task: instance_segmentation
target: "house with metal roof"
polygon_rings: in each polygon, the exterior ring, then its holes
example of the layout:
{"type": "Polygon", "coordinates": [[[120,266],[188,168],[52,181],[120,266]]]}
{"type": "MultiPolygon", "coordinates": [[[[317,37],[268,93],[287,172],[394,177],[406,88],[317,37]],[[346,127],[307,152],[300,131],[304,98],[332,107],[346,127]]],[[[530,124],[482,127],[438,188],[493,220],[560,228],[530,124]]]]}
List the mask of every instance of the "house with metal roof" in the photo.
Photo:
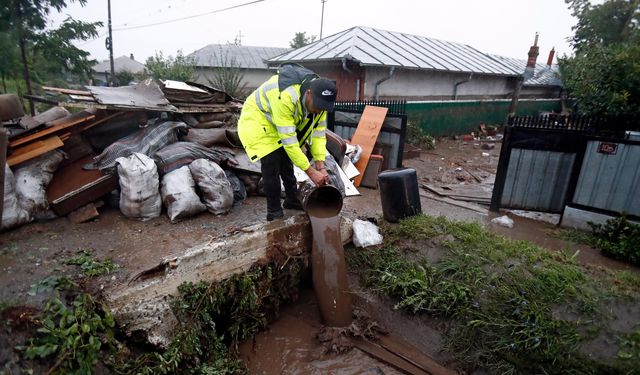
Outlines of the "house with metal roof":
{"type": "MultiPolygon", "coordinates": [[[[133,74],[139,74],[145,72],[145,65],[142,63],[135,60],[133,54],[129,56],[121,56],[114,59],[114,69],[115,73],[127,71],[133,74]]],[[[94,84],[106,83],[111,70],[110,60],[103,60],[92,67],[92,76],[94,80],[99,81],[94,84]]]]}
{"type": "MultiPolygon", "coordinates": [[[[271,58],[267,61],[268,65],[274,67],[287,62],[295,62],[337,82],[339,100],[392,99],[426,100],[477,100],[510,98],[518,85],[522,82],[527,60],[510,59],[484,53],[468,45],[398,32],[386,31],[368,27],[356,26],[305,46],[271,58]]],[[[528,84],[523,84],[521,94],[536,97],[558,97],[559,90],[558,81],[546,81],[540,86],[531,80],[531,87],[538,87],[530,92],[528,84]]],[[[541,72],[537,79],[543,79],[541,72]]]]}
{"type": "Polygon", "coordinates": [[[209,84],[208,79],[212,78],[218,68],[234,67],[239,68],[243,76],[243,81],[246,86],[246,90],[252,90],[256,88],[275,73],[275,68],[271,68],[266,64],[266,60],[278,55],[288,52],[289,48],[244,46],[233,44],[210,44],[188,55],[188,57],[195,59],[196,75],[195,81],[199,83],[209,84]]]}

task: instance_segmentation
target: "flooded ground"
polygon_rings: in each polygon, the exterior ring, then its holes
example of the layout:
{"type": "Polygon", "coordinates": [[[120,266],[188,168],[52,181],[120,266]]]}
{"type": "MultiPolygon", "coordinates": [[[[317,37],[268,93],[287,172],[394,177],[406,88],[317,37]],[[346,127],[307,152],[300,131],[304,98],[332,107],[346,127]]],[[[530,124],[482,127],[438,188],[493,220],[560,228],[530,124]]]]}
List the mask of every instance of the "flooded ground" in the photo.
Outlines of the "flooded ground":
{"type": "MultiPolygon", "coordinates": [[[[181,253],[191,247],[216,237],[265,220],[266,205],[263,197],[251,197],[224,216],[215,216],[205,213],[176,224],[171,224],[165,215],[147,222],[132,221],[123,217],[118,210],[104,206],[99,208],[100,218],[84,224],[73,224],[65,217],[46,222],[33,223],[0,235],[0,300],[17,304],[30,302],[27,295],[30,286],[59,271],[72,272],[70,268],[62,265],[61,260],[74,255],[81,249],[90,249],[96,259],[112,258],[120,267],[118,271],[97,283],[123,283],[139,272],[155,266],[161,258],[181,253]]],[[[397,370],[355,348],[343,355],[327,354],[316,338],[322,324],[313,290],[306,289],[297,303],[283,308],[280,318],[252,340],[241,344],[238,352],[253,374],[397,374],[397,370]]],[[[416,169],[419,183],[470,183],[491,182],[497,166],[500,144],[490,150],[483,150],[477,144],[451,140],[438,141],[436,150],[423,152],[419,158],[405,160],[405,166],[416,169]]],[[[626,269],[640,272],[638,268],[603,257],[597,250],[558,239],[555,235],[556,226],[510,215],[515,221],[515,228],[504,228],[488,222],[495,215],[445,203],[428,194],[421,194],[422,213],[434,216],[444,216],[453,220],[475,221],[485,224],[494,232],[514,239],[531,241],[548,248],[575,254],[578,260],[587,264],[615,269],[626,269]]],[[[441,339],[439,327],[447,323],[414,318],[392,309],[388,303],[359,289],[351,279],[351,284],[355,305],[368,306],[372,316],[388,329],[401,335],[406,341],[442,364],[448,365],[451,356],[441,352],[441,339]]],[[[352,219],[361,218],[382,219],[380,192],[374,189],[360,188],[361,196],[345,198],[342,215],[352,219]]],[[[300,212],[285,210],[286,217],[300,212]]]]}

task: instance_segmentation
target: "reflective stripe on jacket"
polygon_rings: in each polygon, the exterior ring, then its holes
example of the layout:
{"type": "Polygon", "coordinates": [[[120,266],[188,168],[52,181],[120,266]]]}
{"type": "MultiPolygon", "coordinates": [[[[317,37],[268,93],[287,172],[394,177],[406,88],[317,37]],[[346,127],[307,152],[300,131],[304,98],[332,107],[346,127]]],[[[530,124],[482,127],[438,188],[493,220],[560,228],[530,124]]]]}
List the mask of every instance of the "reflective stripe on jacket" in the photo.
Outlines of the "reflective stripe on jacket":
{"type": "Polygon", "coordinates": [[[249,157],[254,162],[274,151],[283,146],[293,164],[304,170],[308,169],[310,164],[301,147],[307,142],[314,160],[324,161],[326,153],[326,111],[314,115],[306,116],[300,91],[301,84],[294,84],[285,88],[281,92],[278,86],[278,75],[274,75],[254,91],[244,103],[238,125],[238,134],[249,157]]]}

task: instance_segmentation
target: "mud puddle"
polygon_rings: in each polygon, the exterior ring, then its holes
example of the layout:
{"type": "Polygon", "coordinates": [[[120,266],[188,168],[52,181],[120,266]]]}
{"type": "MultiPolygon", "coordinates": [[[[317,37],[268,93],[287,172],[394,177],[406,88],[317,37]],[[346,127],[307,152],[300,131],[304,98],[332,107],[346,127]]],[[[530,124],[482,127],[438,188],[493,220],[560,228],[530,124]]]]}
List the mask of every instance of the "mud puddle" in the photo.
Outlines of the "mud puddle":
{"type": "Polygon", "coordinates": [[[281,312],[279,319],[266,330],[258,334],[252,339],[242,343],[239,347],[239,357],[246,365],[250,374],[339,374],[343,375],[352,374],[401,374],[401,372],[355,348],[343,354],[326,353],[326,349],[316,337],[323,327],[319,308],[313,289],[306,289],[301,292],[301,298],[295,303],[284,308],[281,312]]]}
{"type": "Polygon", "coordinates": [[[563,251],[571,256],[576,254],[576,259],[583,264],[587,265],[600,266],[617,270],[626,270],[634,272],[640,272],[640,267],[635,267],[626,263],[612,259],[602,255],[600,251],[583,244],[578,244],[558,238],[559,227],[543,222],[520,217],[513,215],[508,216],[514,220],[514,228],[509,228],[503,227],[496,224],[489,224],[490,230],[497,234],[516,240],[523,240],[531,242],[551,250],[563,251]]]}

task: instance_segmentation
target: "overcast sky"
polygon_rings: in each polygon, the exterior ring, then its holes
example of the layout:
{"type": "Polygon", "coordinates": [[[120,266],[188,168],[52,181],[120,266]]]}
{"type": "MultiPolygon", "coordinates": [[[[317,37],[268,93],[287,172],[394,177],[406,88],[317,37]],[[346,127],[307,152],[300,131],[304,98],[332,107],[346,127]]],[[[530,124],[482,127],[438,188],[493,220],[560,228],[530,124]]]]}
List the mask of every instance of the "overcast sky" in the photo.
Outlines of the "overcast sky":
{"type": "MultiPolygon", "coordinates": [[[[538,62],[545,62],[551,48],[555,47],[557,56],[573,53],[566,39],[572,35],[571,28],[576,22],[563,0],[327,0],[324,5],[324,20],[322,34],[325,37],[356,26],[364,26],[440,39],[469,45],[483,52],[525,59],[537,31],[539,38],[540,54],[538,62]]],[[[209,44],[233,42],[238,36],[243,46],[288,47],[296,32],[305,32],[309,35],[320,36],[322,0],[265,0],[242,6],[256,0],[111,0],[114,47],[114,57],[133,54],[138,61],[143,62],[157,51],[162,51],[165,55],[174,55],[178,49],[188,54],[209,44]],[[168,21],[191,16],[197,16],[173,22],[168,21]],[[154,26],[135,28],[132,27],[161,23],[154,26]],[[235,6],[239,7],[224,11],[219,10],[235,6]]],[[[83,21],[103,21],[104,25],[99,31],[101,36],[95,40],[76,43],[98,60],[109,59],[104,40],[107,34],[107,0],[89,0],[85,8],[73,3],[60,14],[52,14],[52,27],[58,24],[68,15],[83,21]]]]}

